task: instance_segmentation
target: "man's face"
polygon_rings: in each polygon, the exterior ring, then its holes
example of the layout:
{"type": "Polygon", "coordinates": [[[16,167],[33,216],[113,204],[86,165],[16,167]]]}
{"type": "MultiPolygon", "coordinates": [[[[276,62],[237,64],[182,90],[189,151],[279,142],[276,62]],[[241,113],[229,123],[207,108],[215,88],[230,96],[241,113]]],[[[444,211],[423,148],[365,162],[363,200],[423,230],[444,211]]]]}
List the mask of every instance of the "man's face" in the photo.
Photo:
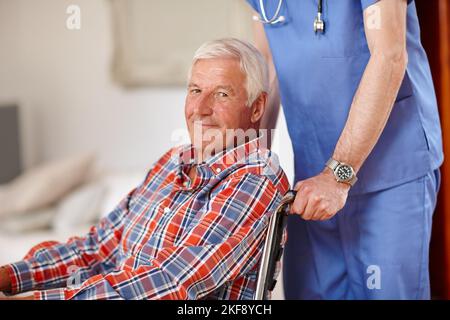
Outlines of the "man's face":
{"type": "Polygon", "coordinates": [[[232,129],[239,129],[246,130],[250,128],[256,128],[263,112],[247,106],[247,94],[245,86],[245,76],[241,70],[238,59],[226,58],[199,59],[193,66],[185,103],[185,115],[191,141],[198,150],[210,154],[220,151],[232,144],[226,131],[232,129]]]}

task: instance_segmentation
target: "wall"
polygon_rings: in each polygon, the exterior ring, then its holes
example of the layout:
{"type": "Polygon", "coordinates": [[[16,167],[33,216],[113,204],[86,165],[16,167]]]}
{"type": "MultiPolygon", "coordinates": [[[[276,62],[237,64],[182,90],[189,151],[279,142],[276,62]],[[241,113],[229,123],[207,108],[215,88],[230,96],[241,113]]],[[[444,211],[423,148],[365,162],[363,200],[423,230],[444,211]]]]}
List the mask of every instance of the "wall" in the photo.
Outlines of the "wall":
{"type": "MultiPolygon", "coordinates": [[[[417,11],[421,25],[421,39],[429,60],[437,97],[443,137],[444,155],[450,154],[450,31],[450,3],[446,0],[442,0],[431,2],[424,0],[416,0],[417,11]]],[[[448,182],[450,174],[450,163],[446,156],[441,168],[441,185],[439,193],[438,202],[433,218],[430,257],[430,268],[431,290],[432,297],[439,299],[450,299],[450,186],[448,182]]]]}
{"type": "MultiPolygon", "coordinates": [[[[44,161],[87,150],[96,150],[101,166],[109,168],[144,168],[176,142],[170,140],[174,130],[185,128],[183,111],[185,88],[149,88],[130,91],[120,88],[112,82],[110,75],[113,47],[111,14],[108,0],[0,0],[0,102],[19,102],[21,109],[22,135],[22,150],[24,166],[29,167],[44,161]],[[81,30],[72,31],[66,28],[66,9],[72,3],[81,7],[81,30]]],[[[282,165],[292,178],[292,158],[283,116],[279,120],[281,129],[275,140],[274,150],[280,154],[282,165]],[[280,141],[284,142],[282,151],[280,141]]]]}
{"type": "MultiPolygon", "coordinates": [[[[16,102],[20,105],[21,143],[24,167],[28,168],[46,161],[88,150],[94,150],[98,156],[99,166],[108,169],[145,169],[172,145],[177,144],[171,137],[174,132],[185,127],[183,111],[185,88],[151,88],[129,91],[120,88],[111,81],[110,70],[113,49],[111,15],[108,0],[0,0],[0,103],[16,102]],[[69,4],[78,4],[81,9],[81,30],[71,31],[66,28],[66,9],[69,4]]],[[[281,164],[290,179],[293,175],[292,153],[286,129],[284,117],[281,111],[278,123],[279,130],[275,137],[273,150],[279,154],[281,164]]],[[[274,298],[282,298],[282,286],[277,286],[274,298]]]]}

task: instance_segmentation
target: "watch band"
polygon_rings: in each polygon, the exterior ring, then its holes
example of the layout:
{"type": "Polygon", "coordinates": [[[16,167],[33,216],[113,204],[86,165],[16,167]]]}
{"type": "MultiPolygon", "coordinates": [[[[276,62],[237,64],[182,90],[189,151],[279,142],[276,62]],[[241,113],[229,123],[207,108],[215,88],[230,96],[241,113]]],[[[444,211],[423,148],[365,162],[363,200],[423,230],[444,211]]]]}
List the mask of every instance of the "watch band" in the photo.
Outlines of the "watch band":
{"type": "Polygon", "coordinates": [[[342,182],[345,183],[346,183],[350,185],[350,186],[354,186],[354,185],[358,179],[356,175],[353,175],[353,176],[350,180],[342,182]]]}
{"type": "MultiPolygon", "coordinates": [[[[326,166],[332,170],[336,178],[336,180],[337,182],[349,184],[351,186],[353,186],[356,182],[358,179],[355,173],[349,180],[345,181],[339,180],[336,174],[336,170],[339,165],[344,164],[332,158],[331,158],[326,162],[326,166]]],[[[346,165],[351,167],[350,165],[346,164],[346,165]]]]}
{"type": "Polygon", "coordinates": [[[326,162],[326,166],[330,168],[334,173],[334,171],[340,163],[340,162],[332,158],[331,158],[326,162]]]}

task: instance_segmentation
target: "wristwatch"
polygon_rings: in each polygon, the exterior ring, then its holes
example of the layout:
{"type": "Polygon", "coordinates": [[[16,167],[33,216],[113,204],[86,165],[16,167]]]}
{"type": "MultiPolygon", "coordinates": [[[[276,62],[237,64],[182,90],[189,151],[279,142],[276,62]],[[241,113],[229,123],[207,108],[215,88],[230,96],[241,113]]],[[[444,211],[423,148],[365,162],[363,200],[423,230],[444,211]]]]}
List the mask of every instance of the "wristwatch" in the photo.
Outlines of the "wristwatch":
{"type": "Polygon", "coordinates": [[[357,179],[356,175],[353,168],[349,165],[344,163],[342,163],[332,158],[330,158],[326,163],[326,167],[330,168],[333,172],[335,176],[337,182],[349,184],[351,186],[352,186],[356,183],[357,179]]]}

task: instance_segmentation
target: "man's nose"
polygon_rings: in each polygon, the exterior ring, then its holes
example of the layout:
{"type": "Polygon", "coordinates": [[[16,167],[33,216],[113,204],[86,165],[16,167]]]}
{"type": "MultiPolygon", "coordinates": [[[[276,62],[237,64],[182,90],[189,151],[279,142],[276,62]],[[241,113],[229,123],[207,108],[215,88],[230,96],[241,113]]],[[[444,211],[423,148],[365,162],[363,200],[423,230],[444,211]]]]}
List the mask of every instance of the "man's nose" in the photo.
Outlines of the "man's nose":
{"type": "Polygon", "coordinates": [[[195,106],[194,111],[196,114],[201,115],[208,115],[212,114],[212,100],[209,95],[205,95],[205,96],[199,98],[195,106]]]}

